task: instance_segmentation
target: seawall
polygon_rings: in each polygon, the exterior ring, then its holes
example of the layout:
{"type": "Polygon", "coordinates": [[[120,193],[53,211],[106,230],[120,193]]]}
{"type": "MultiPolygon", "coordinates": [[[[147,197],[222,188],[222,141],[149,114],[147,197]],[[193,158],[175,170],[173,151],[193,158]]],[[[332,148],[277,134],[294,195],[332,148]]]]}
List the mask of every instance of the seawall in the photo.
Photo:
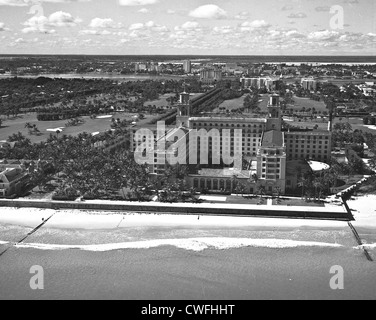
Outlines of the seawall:
{"type": "Polygon", "coordinates": [[[236,205],[214,204],[186,204],[143,203],[131,202],[124,203],[88,201],[82,202],[50,201],[20,200],[0,200],[0,207],[31,208],[56,209],[54,210],[65,209],[92,210],[101,211],[136,212],[166,213],[173,214],[211,215],[242,216],[293,218],[320,219],[327,220],[337,220],[348,221],[352,220],[348,213],[340,207],[336,208],[318,207],[290,207],[272,206],[274,207],[251,205],[236,205]]]}

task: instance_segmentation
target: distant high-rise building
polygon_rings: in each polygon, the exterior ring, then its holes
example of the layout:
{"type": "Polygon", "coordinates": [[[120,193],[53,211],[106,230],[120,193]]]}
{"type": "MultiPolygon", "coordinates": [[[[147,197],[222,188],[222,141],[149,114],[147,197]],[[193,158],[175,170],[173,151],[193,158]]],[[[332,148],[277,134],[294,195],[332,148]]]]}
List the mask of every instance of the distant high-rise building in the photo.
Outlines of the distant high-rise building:
{"type": "Polygon", "coordinates": [[[317,81],[312,78],[303,78],[301,81],[301,83],[304,89],[312,91],[316,91],[317,89],[317,81]]]}
{"type": "Polygon", "coordinates": [[[240,79],[243,88],[252,88],[261,89],[265,88],[269,91],[271,91],[278,90],[280,86],[281,82],[282,81],[278,78],[264,77],[265,78],[259,77],[255,77],[253,78],[242,78],[240,79]]]}
{"type": "Polygon", "coordinates": [[[219,68],[215,67],[208,67],[201,70],[200,77],[200,81],[207,84],[211,84],[222,80],[222,72],[219,68]]]}
{"type": "Polygon", "coordinates": [[[191,73],[191,61],[189,60],[185,60],[183,63],[183,68],[185,73],[191,73]]]}

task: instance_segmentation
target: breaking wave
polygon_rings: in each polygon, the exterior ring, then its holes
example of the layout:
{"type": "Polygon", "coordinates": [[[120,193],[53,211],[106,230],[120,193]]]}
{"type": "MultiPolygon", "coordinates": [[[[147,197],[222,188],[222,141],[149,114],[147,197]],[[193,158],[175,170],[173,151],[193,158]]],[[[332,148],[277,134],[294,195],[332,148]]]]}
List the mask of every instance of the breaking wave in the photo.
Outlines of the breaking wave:
{"type": "Polygon", "coordinates": [[[364,249],[370,249],[368,250],[376,249],[376,243],[372,243],[374,244],[364,244],[361,246],[359,246],[359,248],[364,249]]]}
{"type": "Polygon", "coordinates": [[[279,239],[260,239],[238,238],[191,238],[189,239],[165,239],[131,242],[90,245],[56,245],[52,244],[24,243],[15,245],[16,248],[48,250],[70,250],[74,249],[83,251],[102,252],[117,250],[132,249],[147,249],[165,246],[173,246],[182,249],[199,252],[208,249],[224,250],[248,247],[265,248],[278,249],[304,247],[341,248],[342,245],[332,243],[314,242],[299,241],[279,239]]]}

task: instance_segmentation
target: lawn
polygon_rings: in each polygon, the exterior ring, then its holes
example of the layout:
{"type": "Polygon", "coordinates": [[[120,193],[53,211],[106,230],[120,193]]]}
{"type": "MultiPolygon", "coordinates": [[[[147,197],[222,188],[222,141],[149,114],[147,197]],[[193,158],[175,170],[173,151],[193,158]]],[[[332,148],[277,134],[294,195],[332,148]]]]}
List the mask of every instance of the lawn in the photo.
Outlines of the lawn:
{"type": "Polygon", "coordinates": [[[220,112],[219,108],[226,108],[226,110],[232,111],[232,110],[241,108],[242,107],[243,107],[245,97],[247,96],[245,95],[242,96],[242,97],[234,99],[228,100],[226,100],[217,108],[213,110],[213,113],[220,113],[220,112]]]}
{"type": "Polygon", "coordinates": [[[254,196],[248,196],[244,197],[242,196],[228,196],[227,199],[226,203],[231,204],[251,204],[256,205],[260,203],[261,205],[265,205],[267,204],[267,200],[265,197],[261,199],[260,197],[254,196]]]}
{"type": "Polygon", "coordinates": [[[305,109],[311,109],[315,108],[317,112],[322,111],[320,112],[328,111],[324,102],[322,101],[318,101],[312,100],[308,98],[302,98],[295,96],[294,95],[293,99],[296,103],[293,105],[289,105],[288,104],[287,109],[291,109],[301,111],[302,108],[305,107],[305,109]]]}
{"type": "MultiPolygon", "coordinates": [[[[86,132],[88,133],[103,132],[107,131],[111,129],[111,118],[99,119],[92,119],[88,116],[81,117],[84,119],[85,123],[81,125],[69,127],[64,127],[68,120],[52,121],[38,121],[36,117],[36,113],[27,114],[21,115],[13,119],[9,119],[3,120],[2,126],[0,129],[0,140],[7,140],[9,136],[14,133],[21,132],[34,143],[38,143],[47,140],[51,133],[46,130],[48,129],[63,128],[61,134],[76,136],[81,133],[86,132]],[[36,124],[42,135],[29,135],[28,131],[25,127],[26,122],[32,124],[30,125],[36,124]]],[[[132,120],[133,114],[118,112],[113,114],[113,118],[124,120],[132,120]]],[[[145,119],[138,123],[142,124],[147,122],[155,116],[145,115],[145,119]]]]}
{"type": "Polygon", "coordinates": [[[324,203],[320,202],[316,202],[312,201],[307,202],[303,199],[301,199],[295,198],[297,199],[280,198],[280,202],[278,204],[278,199],[273,199],[273,205],[287,206],[291,206],[310,207],[325,207],[324,203]]]}
{"type": "Polygon", "coordinates": [[[154,105],[158,108],[163,107],[163,108],[168,106],[170,105],[168,101],[167,102],[167,98],[176,96],[174,95],[176,94],[167,94],[160,96],[160,98],[156,100],[148,101],[144,103],[144,106],[149,106],[149,105],[153,106],[154,105]]]}

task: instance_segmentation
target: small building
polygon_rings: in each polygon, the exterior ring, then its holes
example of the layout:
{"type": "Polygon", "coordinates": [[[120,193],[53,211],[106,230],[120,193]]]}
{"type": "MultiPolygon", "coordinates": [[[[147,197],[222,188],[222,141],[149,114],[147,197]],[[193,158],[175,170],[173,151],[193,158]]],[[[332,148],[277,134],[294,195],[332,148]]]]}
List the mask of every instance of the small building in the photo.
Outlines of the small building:
{"type": "Polygon", "coordinates": [[[21,165],[12,165],[2,164],[0,167],[0,197],[9,197],[13,195],[19,195],[24,187],[28,181],[29,175],[27,171],[23,169],[21,165]]]}
{"type": "Polygon", "coordinates": [[[190,174],[187,179],[187,182],[189,186],[201,191],[206,190],[210,192],[227,193],[234,193],[238,191],[242,190],[244,194],[254,193],[256,186],[251,180],[252,178],[252,171],[247,170],[237,171],[232,168],[216,169],[207,168],[205,169],[199,170],[197,174],[190,174]],[[241,186],[243,188],[237,188],[241,186]]]}

